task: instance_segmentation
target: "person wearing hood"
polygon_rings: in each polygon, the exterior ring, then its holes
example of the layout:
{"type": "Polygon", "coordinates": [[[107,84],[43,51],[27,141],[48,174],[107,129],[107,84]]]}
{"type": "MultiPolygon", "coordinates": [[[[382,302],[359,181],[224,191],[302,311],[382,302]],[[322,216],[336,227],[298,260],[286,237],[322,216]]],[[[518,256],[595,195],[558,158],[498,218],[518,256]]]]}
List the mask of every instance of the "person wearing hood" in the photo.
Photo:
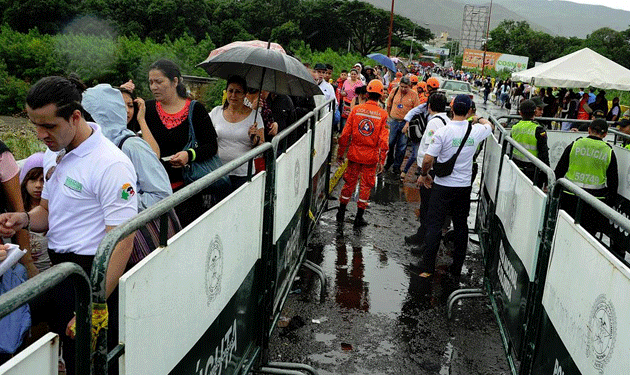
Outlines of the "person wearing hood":
{"type": "Polygon", "coordinates": [[[172,190],[167,173],[148,143],[127,128],[127,115],[126,106],[121,92],[108,84],[100,84],[86,90],[83,94],[82,103],[84,108],[101,127],[103,135],[122,150],[130,159],[136,170],[137,178],[138,208],[140,212],[172,194],[172,190]]]}

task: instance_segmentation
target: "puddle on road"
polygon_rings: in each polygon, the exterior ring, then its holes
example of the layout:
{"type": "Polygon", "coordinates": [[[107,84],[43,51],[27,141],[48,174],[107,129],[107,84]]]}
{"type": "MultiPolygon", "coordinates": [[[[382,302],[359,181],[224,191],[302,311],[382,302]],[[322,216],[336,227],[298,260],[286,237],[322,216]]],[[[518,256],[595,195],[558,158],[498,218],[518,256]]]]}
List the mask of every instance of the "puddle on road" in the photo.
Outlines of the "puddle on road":
{"type": "Polygon", "coordinates": [[[319,333],[315,333],[314,341],[321,342],[327,345],[331,345],[333,341],[337,338],[337,335],[333,334],[319,333]]]}

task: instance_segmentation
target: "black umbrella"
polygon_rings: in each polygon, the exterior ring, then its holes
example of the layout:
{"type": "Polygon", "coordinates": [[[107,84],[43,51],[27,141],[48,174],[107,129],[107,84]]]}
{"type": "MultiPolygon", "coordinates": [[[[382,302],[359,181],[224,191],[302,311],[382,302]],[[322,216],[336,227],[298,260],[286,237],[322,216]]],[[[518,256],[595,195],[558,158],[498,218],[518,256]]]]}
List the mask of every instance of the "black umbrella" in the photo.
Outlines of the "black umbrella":
{"type": "Polygon", "coordinates": [[[310,96],[323,94],[309,72],[300,61],[275,49],[268,49],[257,47],[245,47],[241,46],[229,49],[217,55],[210,57],[198,65],[207,71],[210,76],[227,79],[235,74],[245,78],[249,87],[260,89],[271,92],[294,96],[310,96]]]}

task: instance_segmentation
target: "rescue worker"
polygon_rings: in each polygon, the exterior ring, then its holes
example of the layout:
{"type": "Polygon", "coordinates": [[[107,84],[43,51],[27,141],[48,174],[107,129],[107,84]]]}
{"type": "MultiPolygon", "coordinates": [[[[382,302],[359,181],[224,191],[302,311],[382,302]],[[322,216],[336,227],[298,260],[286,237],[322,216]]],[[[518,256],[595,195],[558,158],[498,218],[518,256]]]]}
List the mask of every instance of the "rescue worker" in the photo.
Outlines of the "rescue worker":
{"type": "Polygon", "coordinates": [[[398,85],[400,81],[400,80],[403,76],[403,73],[399,71],[397,71],[395,76],[397,77],[391,81],[388,87],[388,93],[391,93],[393,89],[395,89],[398,85]]]}
{"type": "Polygon", "coordinates": [[[368,225],[363,216],[368,204],[370,193],[375,184],[375,175],[382,170],[388,150],[389,131],[387,125],[387,112],[378,105],[378,100],[384,93],[384,85],[378,80],[373,80],[367,85],[368,99],[366,103],[355,106],[349,115],[348,120],[338,141],[338,163],[342,164],[347,149],[348,165],[343,177],[345,181],[340,197],[340,204],[336,218],[339,223],[344,222],[346,208],[358,181],[360,177],[360,191],[357,205],[358,209],[354,223],[355,227],[368,225]]]}
{"type": "Polygon", "coordinates": [[[409,77],[411,85],[411,89],[419,94],[418,91],[418,86],[419,80],[417,75],[413,75],[413,74],[409,77]]]}
{"type": "Polygon", "coordinates": [[[427,86],[426,82],[422,81],[420,81],[417,86],[417,90],[419,98],[420,104],[426,103],[428,100],[429,94],[427,91],[427,86]]]}
{"type": "MultiPolygon", "coordinates": [[[[549,151],[547,141],[547,134],[545,128],[533,119],[537,110],[537,106],[534,100],[526,100],[521,103],[519,110],[522,120],[513,126],[510,133],[512,138],[545,164],[549,166],[549,151]]],[[[535,165],[522,153],[514,148],[513,153],[513,161],[530,180],[534,181],[536,170],[535,165]]],[[[544,183],[544,178],[543,173],[539,173],[535,183],[538,187],[542,187],[544,183]]]]}
{"type": "Polygon", "coordinates": [[[419,99],[417,93],[411,90],[411,83],[409,78],[403,76],[398,86],[389,97],[386,106],[389,117],[388,123],[389,127],[389,148],[387,160],[384,169],[386,172],[392,165],[395,176],[401,174],[401,167],[407,146],[407,136],[402,132],[406,124],[405,117],[410,110],[419,105],[419,99]]]}
{"type": "MultiPolygon", "coordinates": [[[[556,178],[564,177],[613,208],[617,197],[618,183],[618,169],[616,157],[612,147],[603,139],[607,136],[608,124],[604,119],[596,119],[591,122],[588,129],[588,138],[581,137],[566,147],[555,169],[556,178]]],[[[608,220],[596,210],[584,203],[582,210],[580,224],[586,230],[594,236],[598,232],[605,232],[608,228],[608,220]]],[[[564,191],[560,201],[560,208],[574,216],[579,199],[574,195],[564,191]]]]}
{"type": "Polygon", "coordinates": [[[453,119],[445,126],[436,130],[423,159],[418,183],[432,189],[426,220],[427,225],[425,238],[426,248],[421,260],[416,266],[419,270],[420,276],[429,277],[434,273],[436,258],[442,235],[442,229],[447,214],[451,215],[454,227],[454,242],[453,263],[449,269],[449,273],[455,278],[459,278],[465,257],[468,243],[468,227],[467,220],[470,209],[470,196],[472,188],[472,160],[478,145],[493,132],[494,126],[488,120],[481,118],[474,118],[474,124],[469,124],[466,117],[472,105],[472,101],[468,95],[457,95],[452,104],[453,119]],[[433,162],[446,163],[455,157],[452,171],[448,174],[443,174],[441,178],[433,162]],[[434,166],[436,174],[435,182],[428,172],[434,166]]]}

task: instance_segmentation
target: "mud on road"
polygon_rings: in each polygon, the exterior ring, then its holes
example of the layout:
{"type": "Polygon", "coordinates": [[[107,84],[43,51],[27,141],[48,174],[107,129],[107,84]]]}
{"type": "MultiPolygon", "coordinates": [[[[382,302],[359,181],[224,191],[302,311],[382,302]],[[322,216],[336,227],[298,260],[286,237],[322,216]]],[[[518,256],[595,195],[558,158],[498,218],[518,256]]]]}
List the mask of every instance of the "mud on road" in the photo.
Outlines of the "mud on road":
{"type": "MultiPolygon", "coordinates": [[[[419,258],[409,252],[410,247],[404,244],[403,236],[413,234],[417,228],[416,214],[419,198],[414,182],[413,168],[403,183],[390,173],[382,175],[377,182],[366,217],[371,225],[355,231],[351,225],[357,205],[349,203],[346,222],[340,228],[335,221],[337,201],[329,201],[330,210],[324,214],[309,245],[307,258],[323,268],[327,283],[322,300],[320,281],[309,271],[301,271],[284,308],[283,317],[299,322],[303,321],[304,325],[289,323],[289,327],[276,329],[271,341],[270,360],[309,364],[323,374],[508,374],[509,370],[495,318],[487,297],[461,300],[454,309],[452,319],[448,321],[446,302],[448,295],[457,288],[481,288],[483,273],[479,248],[470,241],[462,278],[457,282],[447,277],[445,269],[450,264],[452,244],[446,235],[438,260],[438,272],[430,279],[420,277],[412,266],[419,258]]],[[[476,204],[472,204],[468,227],[473,228],[476,204]]],[[[333,195],[338,196],[339,185],[333,195]]]]}

